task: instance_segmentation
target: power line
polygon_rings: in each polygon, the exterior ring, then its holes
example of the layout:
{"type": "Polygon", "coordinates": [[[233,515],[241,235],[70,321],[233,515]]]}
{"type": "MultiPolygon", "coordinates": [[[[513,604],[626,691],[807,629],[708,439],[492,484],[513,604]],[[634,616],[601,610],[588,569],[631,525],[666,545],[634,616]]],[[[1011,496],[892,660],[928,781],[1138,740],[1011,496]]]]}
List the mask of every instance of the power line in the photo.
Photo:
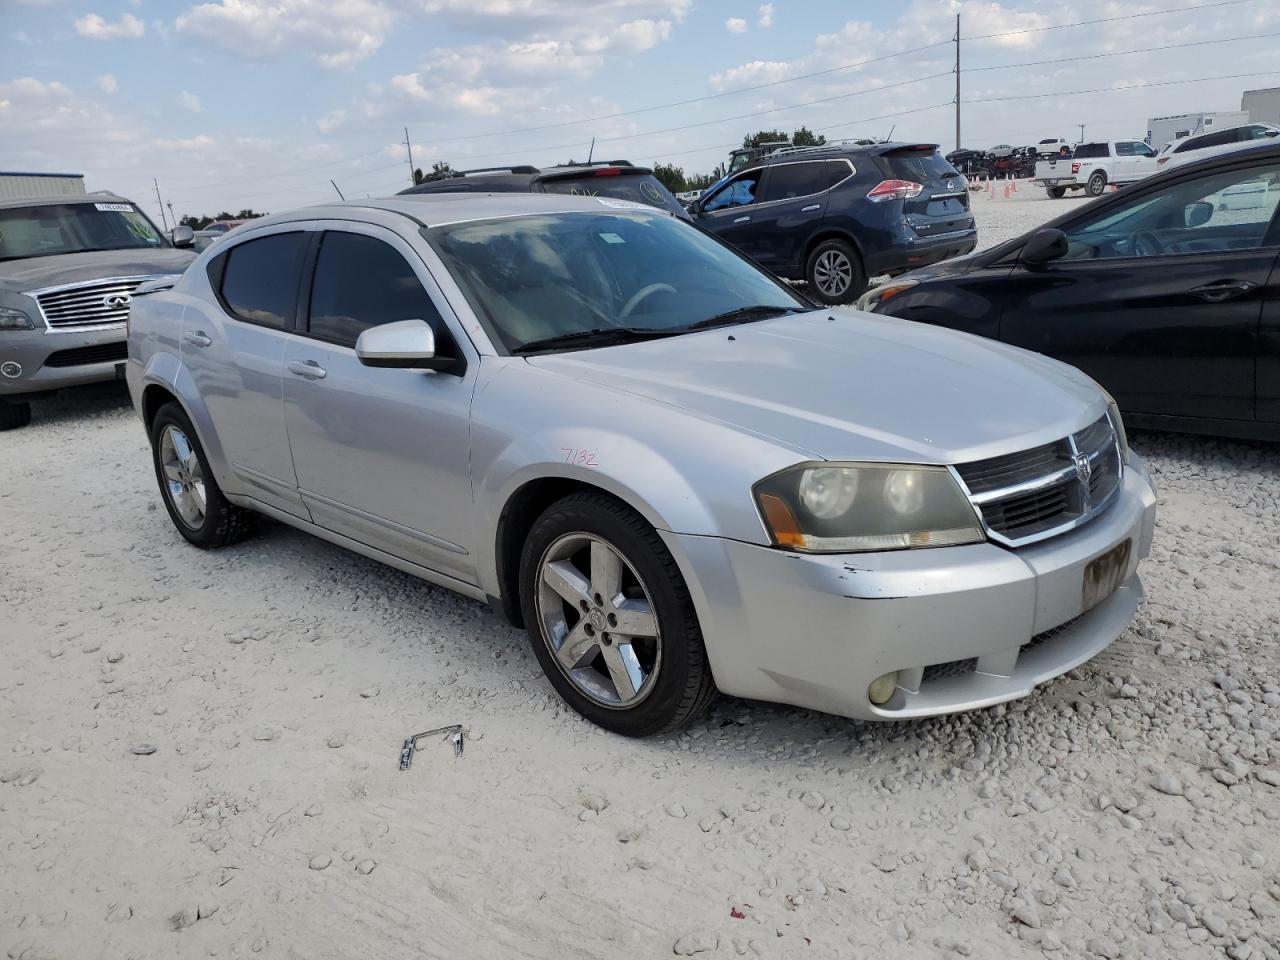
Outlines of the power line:
{"type": "Polygon", "coordinates": [[[322,169],[349,163],[377,155],[385,155],[385,147],[366,153],[336,160],[282,171],[270,174],[258,174],[236,179],[223,181],[182,184],[177,185],[174,189],[182,190],[190,188],[196,188],[226,186],[277,178],[317,169],[322,169]]]}
{"type": "Polygon", "coordinates": [[[977,40],[990,39],[1090,25],[1110,23],[1155,16],[1172,15],[1185,12],[1250,3],[1257,0],[1219,0],[1213,2],[1177,8],[1145,12],[1052,25],[981,35],[963,37],[962,40],[977,40]]]}
{"type": "Polygon", "coordinates": [[[1202,77],[1163,81],[1130,84],[1066,91],[1057,91],[1045,93],[996,97],[985,97],[978,99],[964,101],[970,104],[1011,101],[1084,94],[1103,93],[1133,89],[1141,89],[1193,83],[1280,75],[1280,70],[1226,75],[1202,77]]]}
{"type": "Polygon", "coordinates": [[[968,68],[966,72],[979,72],[1035,66],[1050,65],[1073,62],[1094,60],[1122,56],[1234,42],[1280,37],[1280,32],[1206,40],[1150,47],[1058,58],[968,68]]]}

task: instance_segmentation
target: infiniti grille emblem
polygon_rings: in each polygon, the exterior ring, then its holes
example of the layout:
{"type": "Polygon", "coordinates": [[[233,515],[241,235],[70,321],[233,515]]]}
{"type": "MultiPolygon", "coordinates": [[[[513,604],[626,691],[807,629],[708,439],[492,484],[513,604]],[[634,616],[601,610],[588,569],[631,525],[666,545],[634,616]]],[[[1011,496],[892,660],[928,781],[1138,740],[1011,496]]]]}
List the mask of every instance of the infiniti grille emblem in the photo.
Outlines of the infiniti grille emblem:
{"type": "Polygon", "coordinates": [[[110,309],[118,309],[126,307],[130,304],[132,299],[130,295],[117,293],[105,296],[102,301],[103,306],[110,309]]]}

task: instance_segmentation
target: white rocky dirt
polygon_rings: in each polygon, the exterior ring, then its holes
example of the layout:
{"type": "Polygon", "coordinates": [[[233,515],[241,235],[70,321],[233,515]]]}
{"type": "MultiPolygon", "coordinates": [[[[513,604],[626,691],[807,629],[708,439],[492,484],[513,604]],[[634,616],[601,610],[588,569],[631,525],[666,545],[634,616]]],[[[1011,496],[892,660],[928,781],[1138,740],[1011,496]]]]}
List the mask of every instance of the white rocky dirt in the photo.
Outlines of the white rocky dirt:
{"type": "MultiPolygon", "coordinates": [[[[560,706],[519,632],[500,624],[485,607],[273,523],[237,547],[204,554],[181,541],[159,503],[142,431],[119,388],[107,385],[37,404],[32,427],[0,436],[0,943],[8,958],[337,957],[872,957],[1280,957],[1280,447],[1138,433],[1131,439],[1152,467],[1162,495],[1154,556],[1142,566],[1149,597],[1132,629],[1099,658],[1009,707],[927,722],[878,726],[725,698],[690,732],[634,743],[603,733],[560,706]],[[405,735],[457,721],[469,734],[461,760],[443,739],[422,744],[408,773],[396,768],[405,735]]],[[[977,200],[980,221],[1012,234],[1064,208],[1022,185],[1017,200],[977,200]]]]}

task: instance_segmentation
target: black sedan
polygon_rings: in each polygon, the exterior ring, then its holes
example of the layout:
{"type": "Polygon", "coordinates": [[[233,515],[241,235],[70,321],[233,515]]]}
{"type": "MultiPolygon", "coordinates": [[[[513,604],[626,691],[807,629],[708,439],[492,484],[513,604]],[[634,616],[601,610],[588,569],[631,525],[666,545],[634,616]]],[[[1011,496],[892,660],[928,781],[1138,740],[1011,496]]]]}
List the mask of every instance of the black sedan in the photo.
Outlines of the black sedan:
{"type": "Polygon", "coordinates": [[[1159,174],[1073,211],[1028,234],[976,254],[905,274],[867,293],[858,303],[862,309],[962,330],[1034,350],[1080,367],[1114,395],[1130,424],[1141,427],[1280,441],[1280,145],[1271,144],[1215,157],[1159,174]]]}

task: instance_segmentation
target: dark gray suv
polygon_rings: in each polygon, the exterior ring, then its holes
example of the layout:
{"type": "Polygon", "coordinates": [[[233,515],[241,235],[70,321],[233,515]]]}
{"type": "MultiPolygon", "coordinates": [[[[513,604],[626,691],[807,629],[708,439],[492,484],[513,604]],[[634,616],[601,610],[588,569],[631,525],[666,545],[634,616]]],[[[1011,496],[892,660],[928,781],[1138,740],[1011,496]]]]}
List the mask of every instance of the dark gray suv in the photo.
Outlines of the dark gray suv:
{"type": "MultiPolygon", "coordinates": [[[[142,282],[181,274],[194,257],[192,251],[176,248],[134,203],[110,193],[87,194],[0,200],[0,430],[23,426],[30,421],[30,398],[59,388],[115,378],[122,374],[126,353],[126,326],[133,292],[142,282]]],[[[192,232],[187,226],[175,229],[177,244],[190,247],[192,232]]]]}
{"type": "Polygon", "coordinates": [[[970,211],[966,180],[939,153],[935,144],[884,143],[871,145],[839,144],[808,148],[784,148],[748,164],[708,189],[689,209],[694,221],[786,280],[807,280],[812,297],[826,304],[851,304],[865,291],[869,276],[896,274],[970,252],[976,245],[976,228],[970,211]]]}

